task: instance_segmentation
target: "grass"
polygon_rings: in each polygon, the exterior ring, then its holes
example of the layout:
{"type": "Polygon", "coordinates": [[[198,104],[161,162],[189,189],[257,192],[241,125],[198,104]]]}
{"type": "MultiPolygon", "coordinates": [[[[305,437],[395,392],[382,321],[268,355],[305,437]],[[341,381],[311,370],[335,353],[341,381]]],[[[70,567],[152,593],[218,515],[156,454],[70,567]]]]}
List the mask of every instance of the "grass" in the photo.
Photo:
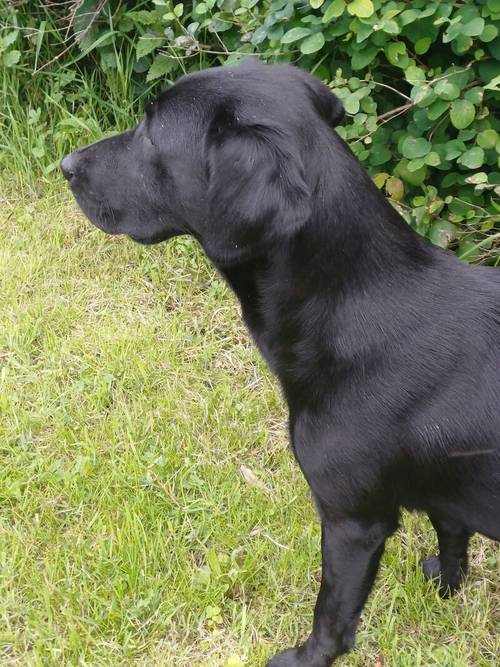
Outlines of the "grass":
{"type": "MultiPolygon", "coordinates": [[[[149,249],[102,234],[85,221],[59,180],[53,179],[40,194],[3,185],[0,203],[0,450],[0,665],[83,665],[262,666],[269,655],[307,636],[320,572],[319,531],[305,483],[287,448],[286,415],[279,391],[240,323],[236,301],[192,241],[181,239],[149,249]]],[[[404,515],[402,529],[390,540],[377,583],[363,616],[355,652],[338,662],[339,666],[442,667],[490,667],[498,663],[500,607],[498,548],[476,536],[471,551],[471,572],[461,593],[444,602],[420,574],[419,559],[436,550],[435,539],[424,517],[404,515]]]]}

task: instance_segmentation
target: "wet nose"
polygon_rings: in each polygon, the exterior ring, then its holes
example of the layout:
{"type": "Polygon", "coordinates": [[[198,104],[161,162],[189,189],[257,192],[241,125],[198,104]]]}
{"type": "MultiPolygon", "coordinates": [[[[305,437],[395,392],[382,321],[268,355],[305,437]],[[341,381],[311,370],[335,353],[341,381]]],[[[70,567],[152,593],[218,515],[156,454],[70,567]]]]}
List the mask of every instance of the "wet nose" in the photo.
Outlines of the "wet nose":
{"type": "Polygon", "coordinates": [[[65,156],[60,163],[60,167],[63,174],[66,180],[70,181],[73,177],[75,173],[75,169],[77,160],[77,156],[76,151],[65,156]]]}

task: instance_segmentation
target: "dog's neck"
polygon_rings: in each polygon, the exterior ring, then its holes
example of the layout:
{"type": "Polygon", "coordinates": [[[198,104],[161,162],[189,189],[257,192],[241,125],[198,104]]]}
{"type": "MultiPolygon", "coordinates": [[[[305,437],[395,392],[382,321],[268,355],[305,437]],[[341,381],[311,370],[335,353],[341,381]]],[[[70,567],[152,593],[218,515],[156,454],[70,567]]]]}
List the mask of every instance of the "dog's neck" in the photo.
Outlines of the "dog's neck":
{"type": "Polygon", "coordinates": [[[414,233],[373,184],[354,157],[346,162],[345,155],[338,165],[320,165],[311,220],[291,239],[277,243],[260,256],[239,265],[219,269],[241,302],[243,318],[263,356],[279,378],[289,400],[300,391],[307,391],[314,373],[316,387],[322,387],[317,378],[324,376],[327,383],[346,370],[353,359],[371,346],[370,336],[380,339],[381,328],[397,327],[398,312],[384,312],[384,302],[389,301],[396,291],[407,290],[409,298],[421,279],[422,268],[435,261],[435,251],[414,233]],[[316,343],[309,349],[325,349],[322,358],[306,359],[308,350],[299,346],[312,337],[316,343]]]}

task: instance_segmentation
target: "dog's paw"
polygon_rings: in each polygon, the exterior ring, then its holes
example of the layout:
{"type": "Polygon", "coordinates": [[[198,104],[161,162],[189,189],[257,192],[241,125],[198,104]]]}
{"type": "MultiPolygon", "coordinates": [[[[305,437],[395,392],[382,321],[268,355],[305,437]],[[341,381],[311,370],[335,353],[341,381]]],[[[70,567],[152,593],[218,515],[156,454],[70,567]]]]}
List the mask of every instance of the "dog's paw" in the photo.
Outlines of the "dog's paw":
{"type": "Polygon", "coordinates": [[[435,579],[439,577],[441,573],[441,564],[439,558],[435,556],[422,561],[422,568],[425,578],[429,580],[435,579]]]}
{"type": "Polygon", "coordinates": [[[307,651],[305,647],[299,647],[290,649],[276,655],[267,663],[267,667],[330,667],[331,663],[331,660],[325,656],[313,656],[307,651]]]}
{"type": "Polygon", "coordinates": [[[301,664],[297,662],[296,654],[298,649],[290,649],[276,655],[267,663],[267,667],[295,667],[301,664]]]}
{"type": "Polygon", "coordinates": [[[422,562],[422,567],[425,578],[429,580],[436,580],[439,586],[439,593],[442,598],[447,598],[455,594],[455,593],[460,587],[461,581],[464,574],[463,570],[458,565],[453,571],[445,570],[443,573],[440,560],[437,556],[434,556],[422,562]]]}

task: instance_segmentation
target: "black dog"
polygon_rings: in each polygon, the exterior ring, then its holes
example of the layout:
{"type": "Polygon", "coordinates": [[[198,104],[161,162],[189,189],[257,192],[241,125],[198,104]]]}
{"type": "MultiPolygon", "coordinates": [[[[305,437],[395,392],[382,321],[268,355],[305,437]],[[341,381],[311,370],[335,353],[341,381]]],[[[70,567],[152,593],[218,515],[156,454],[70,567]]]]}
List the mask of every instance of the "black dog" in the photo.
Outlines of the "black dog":
{"type": "Polygon", "coordinates": [[[323,572],[312,632],[304,645],[281,653],[269,662],[270,667],[328,667],[334,658],[352,647],[360,613],[372,586],[387,537],[397,528],[400,507],[427,512],[438,535],[440,554],[423,565],[428,576],[439,576],[443,595],[456,589],[466,568],[468,540],[475,531],[499,541],[500,535],[500,271],[485,267],[471,267],[416,236],[374,185],[333,128],[344,116],[340,102],[320,81],[288,65],[265,66],[251,60],[236,68],[217,68],[186,76],[148,107],[145,118],[135,129],[74,152],[63,159],[61,167],[81,208],[96,226],[109,233],[125,234],[142,243],[155,243],[180,234],[193,234],[240,299],[244,318],[262,354],[280,381],[289,407],[291,447],[314,495],[322,525],[323,572]]]}

